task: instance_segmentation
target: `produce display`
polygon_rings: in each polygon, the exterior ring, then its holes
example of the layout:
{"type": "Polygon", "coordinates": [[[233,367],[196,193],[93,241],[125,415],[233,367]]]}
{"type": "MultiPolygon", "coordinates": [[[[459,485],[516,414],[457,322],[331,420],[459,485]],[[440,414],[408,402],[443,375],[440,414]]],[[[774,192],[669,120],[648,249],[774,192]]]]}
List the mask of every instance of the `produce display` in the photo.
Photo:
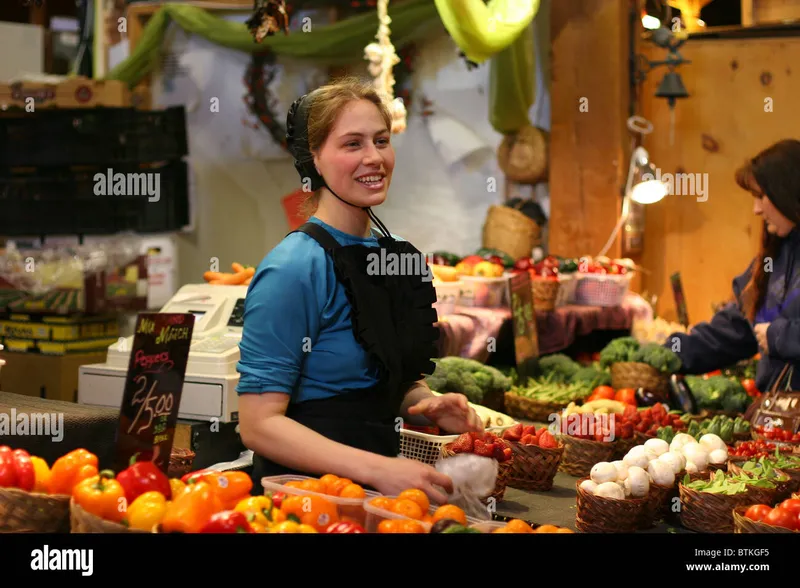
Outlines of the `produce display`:
{"type": "Polygon", "coordinates": [[[251,280],[254,275],[256,267],[251,266],[247,266],[234,262],[231,266],[232,272],[227,273],[215,271],[208,271],[203,274],[203,277],[206,282],[213,285],[249,285],[251,280]]]}
{"type": "Polygon", "coordinates": [[[510,389],[511,385],[511,379],[495,368],[471,359],[454,356],[435,359],[436,367],[434,373],[426,377],[425,380],[431,390],[439,392],[455,392],[464,394],[471,403],[480,404],[486,396],[494,393],[501,394],[510,389]]]}
{"type": "Polygon", "coordinates": [[[709,376],[686,376],[685,381],[692,393],[699,409],[723,411],[733,413],[744,413],[753,399],[738,380],[720,374],[709,376]]]}
{"type": "Polygon", "coordinates": [[[506,441],[519,443],[528,446],[538,446],[547,449],[557,448],[558,444],[555,438],[549,430],[545,427],[541,427],[537,430],[536,426],[530,425],[526,426],[519,422],[518,424],[504,431],[502,437],[506,441]]]}
{"type": "MultiPolygon", "coordinates": [[[[664,428],[668,428],[674,431],[680,431],[687,427],[680,414],[676,411],[669,411],[665,404],[658,403],[650,407],[644,408],[635,412],[629,410],[626,414],[623,415],[622,422],[622,427],[632,426],[633,430],[646,436],[653,437],[658,437],[658,431],[664,428]]],[[[670,438],[667,442],[672,442],[670,438]]]]}
{"type": "Polygon", "coordinates": [[[795,498],[791,498],[783,501],[772,507],[766,504],[755,504],[748,507],[744,514],[747,519],[757,522],[776,527],[781,527],[792,531],[796,531],[800,532],[800,499],[795,498]]]}
{"type": "Polygon", "coordinates": [[[600,366],[605,369],[611,367],[614,363],[633,362],[646,364],[660,372],[666,374],[674,373],[680,369],[681,362],[677,354],[657,343],[651,343],[641,344],[635,337],[627,336],[612,340],[600,353],[600,366]]]}
{"type": "Polygon", "coordinates": [[[732,418],[722,415],[717,415],[710,419],[706,419],[700,422],[692,418],[692,415],[684,414],[680,419],[683,423],[678,430],[672,426],[661,426],[656,433],[656,437],[671,442],[676,434],[680,430],[698,439],[706,433],[711,433],[719,436],[728,445],[733,444],[736,435],[749,435],[751,430],[749,422],[740,417],[732,418]]]}
{"type": "Polygon", "coordinates": [[[591,395],[592,389],[589,384],[579,382],[566,384],[558,382],[547,377],[536,380],[531,380],[524,386],[512,386],[509,391],[516,395],[535,400],[539,402],[547,403],[562,404],[566,405],[571,402],[581,400],[591,395]]]}
{"type": "Polygon", "coordinates": [[[769,443],[763,440],[754,440],[752,441],[746,441],[737,443],[730,451],[731,457],[744,458],[759,458],[772,456],[776,452],[790,454],[794,451],[788,446],[777,446],[773,443],[769,443]]]}
{"type": "Polygon", "coordinates": [[[772,426],[771,427],[757,426],[754,430],[758,436],[765,438],[766,440],[785,443],[800,443],[800,431],[796,432],[796,433],[790,430],[772,426]]]}
{"type": "Polygon", "coordinates": [[[753,469],[736,474],[729,472],[717,471],[708,479],[699,479],[692,481],[688,475],[684,478],[683,483],[687,488],[701,492],[716,494],[735,495],[747,492],[750,487],[773,489],[776,487],[776,482],[782,482],[788,480],[788,476],[777,471],[767,464],[763,469],[753,469]]]}

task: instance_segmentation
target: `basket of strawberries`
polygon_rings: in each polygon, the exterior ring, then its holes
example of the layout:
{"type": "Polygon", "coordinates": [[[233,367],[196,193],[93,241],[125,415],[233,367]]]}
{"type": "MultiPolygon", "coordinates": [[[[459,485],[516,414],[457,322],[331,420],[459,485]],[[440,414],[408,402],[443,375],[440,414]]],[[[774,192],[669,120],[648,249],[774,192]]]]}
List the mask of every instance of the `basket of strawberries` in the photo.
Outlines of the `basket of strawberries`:
{"type": "Polygon", "coordinates": [[[504,431],[503,438],[510,443],[514,454],[507,482],[507,486],[521,490],[548,491],[552,489],[553,481],[563,454],[564,447],[545,426],[538,429],[532,425],[524,426],[520,423],[504,431]]]}
{"type": "Polygon", "coordinates": [[[489,431],[482,432],[475,432],[463,433],[455,440],[442,446],[441,453],[443,458],[453,457],[458,454],[469,453],[495,459],[499,463],[497,478],[494,490],[491,495],[484,498],[485,504],[491,499],[500,502],[503,498],[514,458],[514,454],[511,443],[489,431]]]}

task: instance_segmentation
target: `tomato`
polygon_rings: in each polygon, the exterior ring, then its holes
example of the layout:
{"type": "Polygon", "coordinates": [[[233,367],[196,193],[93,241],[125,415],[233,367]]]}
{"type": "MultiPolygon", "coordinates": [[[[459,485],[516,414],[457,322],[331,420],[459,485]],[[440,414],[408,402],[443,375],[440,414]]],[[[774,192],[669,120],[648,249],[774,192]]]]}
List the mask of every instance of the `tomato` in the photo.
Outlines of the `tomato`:
{"type": "Polygon", "coordinates": [[[792,530],[797,530],[798,518],[793,512],[783,508],[778,507],[771,510],[764,518],[761,522],[774,526],[786,528],[792,530]]]}
{"type": "Polygon", "coordinates": [[[614,400],[621,402],[628,405],[637,406],[635,391],[633,388],[621,388],[615,392],[614,400]]]}
{"type": "Polygon", "coordinates": [[[741,380],[741,384],[749,396],[756,397],[760,395],[760,393],[757,388],[754,380],[749,378],[741,380]]]}
{"type": "Polygon", "coordinates": [[[779,505],[779,507],[790,511],[800,516],[800,499],[787,499],[779,505]]]}
{"type": "Polygon", "coordinates": [[[757,504],[749,507],[745,513],[745,517],[751,520],[756,521],[761,521],[773,510],[770,506],[763,504],[757,504]]]}
{"type": "Polygon", "coordinates": [[[592,395],[599,399],[603,399],[614,400],[615,396],[615,390],[610,386],[598,386],[593,390],[592,395]]]}
{"type": "Polygon", "coordinates": [[[703,375],[703,379],[707,379],[713,376],[720,375],[721,375],[722,371],[718,369],[707,373],[703,375]]]}

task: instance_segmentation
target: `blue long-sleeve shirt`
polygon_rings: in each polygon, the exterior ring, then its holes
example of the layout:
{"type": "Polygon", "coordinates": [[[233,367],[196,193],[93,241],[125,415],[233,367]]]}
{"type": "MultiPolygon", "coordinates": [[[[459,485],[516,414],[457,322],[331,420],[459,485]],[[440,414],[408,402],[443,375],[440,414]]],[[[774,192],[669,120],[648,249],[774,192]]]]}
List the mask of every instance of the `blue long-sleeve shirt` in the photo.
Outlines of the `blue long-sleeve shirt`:
{"type": "MultiPolygon", "coordinates": [[[[282,392],[290,395],[295,402],[334,396],[345,391],[367,388],[377,383],[377,370],[354,337],[350,316],[351,308],[344,289],[335,276],[333,262],[324,249],[308,234],[298,232],[289,235],[267,254],[256,270],[246,295],[240,351],[238,393],[282,392]]],[[[312,216],[310,221],[321,225],[342,245],[363,245],[375,247],[379,244],[376,236],[361,238],[340,231],[312,216]]]]}
{"type": "Polygon", "coordinates": [[[733,280],[733,290],[736,300],[715,314],[711,321],[696,325],[690,334],[677,333],[670,335],[664,346],[672,348],[676,340],[679,344],[675,347],[682,362],[681,374],[702,374],[729,366],[743,359],[749,358],[759,352],[758,343],[753,329],[756,324],[770,323],[767,332],[769,354],[762,353],[756,376],[756,385],[762,392],[770,389],[787,362],[793,365],[792,389],[800,391],[800,229],[795,228],[785,239],[776,258],[771,260],[772,264],[765,299],[752,324],[741,311],[741,294],[751,274],[752,265],[742,274],[733,280]]]}

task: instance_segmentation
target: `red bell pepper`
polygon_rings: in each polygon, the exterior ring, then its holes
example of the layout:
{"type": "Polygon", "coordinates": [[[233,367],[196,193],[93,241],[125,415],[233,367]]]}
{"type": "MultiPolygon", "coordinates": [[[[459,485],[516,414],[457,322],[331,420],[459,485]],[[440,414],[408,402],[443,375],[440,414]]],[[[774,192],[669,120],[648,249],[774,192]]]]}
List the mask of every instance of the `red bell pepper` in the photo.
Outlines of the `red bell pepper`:
{"type": "Polygon", "coordinates": [[[286,493],[282,492],[275,492],[270,494],[270,498],[272,502],[273,507],[280,510],[282,505],[282,501],[286,498],[286,493]]]}
{"type": "Polygon", "coordinates": [[[35,484],[35,472],[33,463],[28,452],[22,449],[11,450],[7,445],[0,447],[0,487],[7,487],[16,488],[27,491],[32,491],[35,484]]]}
{"type": "Polygon", "coordinates": [[[121,484],[125,492],[126,502],[130,505],[140,495],[150,491],[156,491],[162,494],[167,500],[171,500],[171,486],[168,478],[153,462],[147,461],[136,462],[137,453],[131,458],[129,467],[116,476],[117,481],[121,484]]]}
{"type": "Polygon", "coordinates": [[[325,533],[334,534],[349,534],[366,533],[364,528],[356,523],[348,521],[339,521],[328,526],[325,533]]]}
{"type": "Polygon", "coordinates": [[[201,480],[205,476],[210,474],[219,473],[212,470],[204,469],[200,469],[202,470],[197,470],[184,475],[181,479],[182,482],[186,484],[190,484],[190,480],[196,482],[201,480]]]}
{"type": "Polygon", "coordinates": [[[245,513],[237,511],[230,510],[215,513],[203,527],[200,532],[203,533],[255,533],[248,521],[245,513]]]}

